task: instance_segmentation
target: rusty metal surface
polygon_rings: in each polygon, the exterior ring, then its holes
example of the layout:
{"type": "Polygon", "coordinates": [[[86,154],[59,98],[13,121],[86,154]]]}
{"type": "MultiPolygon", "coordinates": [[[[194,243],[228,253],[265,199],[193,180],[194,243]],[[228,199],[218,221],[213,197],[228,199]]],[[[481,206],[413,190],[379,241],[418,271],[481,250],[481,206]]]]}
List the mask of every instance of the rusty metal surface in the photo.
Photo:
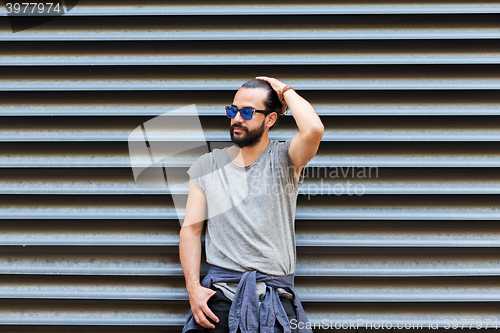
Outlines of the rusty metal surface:
{"type": "MultiPolygon", "coordinates": [[[[317,155],[308,163],[306,180],[299,188],[295,226],[297,251],[296,289],[311,322],[346,322],[363,319],[358,333],[364,333],[369,320],[394,324],[409,322],[446,329],[447,320],[466,318],[497,320],[500,308],[500,223],[500,152],[497,145],[500,138],[500,46],[499,1],[320,1],[304,4],[298,1],[215,2],[145,1],[86,1],[56,20],[12,34],[4,8],[0,8],[0,332],[179,332],[189,307],[178,251],[179,220],[185,212],[174,208],[171,194],[186,198],[186,185],[159,190],[143,189],[134,183],[127,143],[130,131],[153,117],[183,106],[195,104],[207,139],[213,146],[228,144],[227,119],[222,110],[243,82],[257,75],[275,76],[292,86],[315,106],[325,125],[325,134],[317,155]],[[375,174],[358,176],[363,169],[375,174]]],[[[147,137],[170,146],[190,139],[191,128],[185,127],[147,137]]],[[[297,129],[291,115],[270,131],[270,137],[281,141],[291,138],[297,129]]],[[[191,151],[166,160],[164,165],[183,173],[199,157],[191,151]]],[[[148,155],[142,157],[144,167],[152,163],[148,155]]],[[[202,274],[208,269],[204,260],[202,274]]]]}
{"type": "Polygon", "coordinates": [[[401,20],[398,15],[338,15],[333,21],[329,15],[290,15],[268,16],[262,15],[254,17],[250,20],[238,20],[238,29],[233,29],[233,20],[222,20],[217,16],[202,16],[189,20],[182,16],[170,16],[167,21],[163,16],[134,16],[130,17],[108,16],[104,21],[102,17],[64,16],[44,24],[43,28],[35,27],[16,35],[12,33],[6,16],[0,17],[0,41],[90,41],[94,40],[107,41],[189,40],[195,41],[202,40],[347,40],[457,39],[500,39],[500,26],[497,13],[484,15],[476,14],[442,14],[437,21],[434,15],[413,14],[405,15],[405,20],[401,20]]]}
{"type": "MultiPolygon", "coordinates": [[[[366,171],[366,177],[358,177],[363,168],[351,167],[307,167],[304,173],[304,183],[299,185],[299,195],[313,195],[320,192],[326,195],[332,195],[338,192],[338,187],[351,184],[352,188],[362,186],[364,194],[499,194],[500,188],[498,171],[494,168],[382,168],[378,170],[372,169],[372,177],[367,177],[371,174],[366,171]]],[[[177,186],[172,188],[158,189],[147,189],[139,187],[134,181],[132,172],[126,168],[52,168],[48,169],[36,168],[5,168],[0,175],[0,189],[2,194],[44,194],[48,195],[75,194],[114,195],[147,194],[188,194],[188,184],[177,183],[177,180],[169,180],[177,186]]],[[[167,169],[179,175],[187,171],[187,167],[167,169]]]]}
{"type": "MultiPolygon", "coordinates": [[[[232,101],[235,91],[189,91],[185,90],[171,91],[65,91],[63,99],[58,91],[20,91],[0,92],[0,113],[4,116],[34,117],[39,116],[157,116],[187,105],[195,104],[198,112],[201,116],[222,116],[221,111],[227,103],[232,101]]],[[[300,94],[312,103],[320,116],[471,116],[500,115],[500,99],[496,90],[401,90],[396,94],[392,91],[372,91],[354,90],[350,91],[330,90],[300,90],[300,94]]],[[[474,121],[480,121],[480,119],[469,118],[474,121]]]]}
{"type": "MultiPolygon", "coordinates": [[[[98,67],[33,67],[5,67],[0,78],[0,91],[77,91],[168,90],[181,91],[218,90],[235,91],[250,77],[255,77],[255,70],[246,66],[228,67],[212,66],[200,68],[185,66],[157,66],[122,68],[112,66],[98,67]]],[[[294,73],[282,67],[262,66],[259,71],[267,71],[269,76],[280,77],[300,91],[319,90],[430,90],[491,90],[500,88],[500,65],[472,65],[465,67],[457,65],[442,66],[438,65],[378,66],[324,66],[296,66],[294,73]],[[303,75],[306,70],[309,76],[303,75]]]]}
{"type": "MultiPolygon", "coordinates": [[[[376,1],[367,2],[359,1],[351,1],[347,3],[340,1],[315,1],[305,4],[299,1],[274,1],[270,2],[256,1],[251,3],[236,1],[229,3],[208,1],[184,3],[177,1],[141,1],[140,5],[132,1],[112,1],[80,0],[77,6],[69,10],[65,8],[66,15],[71,16],[174,16],[181,15],[185,16],[198,15],[330,15],[363,14],[443,14],[500,13],[500,5],[494,2],[486,1],[441,1],[437,3],[420,3],[412,1],[399,1],[395,3],[376,1]]],[[[0,8],[0,15],[7,15],[5,8],[0,8]]]]}
{"type": "Polygon", "coordinates": [[[139,50],[133,43],[121,41],[106,43],[92,41],[76,42],[3,42],[0,46],[0,63],[4,66],[159,66],[177,66],[181,65],[196,66],[227,65],[262,65],[363,65],[460,64],[498,64],[500,60],[500,48],[494,40],[473,40],[467,43],[456,40],[418,40],[409,42],[408,40],[380,41],[361,40],[357,41],[340,41],[320,44],[316,41],[289,41],[285,40],[269,41],[199,41],[194,45],[189,41],[172,41],[167,44],[153,40],[141,43],[139,50]],[[244,53],[238,52],[239,48],[246,48],[244,53]]]}
{"type": "MultiPolygon", "coordinates": [[[[366,170],[370,168],[403,167],[500,167],[500,153],[495,142],[392,142],[389,146],[384,142],[343,142],[341,145],[326,141],[321,144],[317,154],[307,165],[311,167],[360,167],[366,170]]],[[[130,168],[130,159],[126,143],[118,142],[12,142],[2,142],[0,146],[0,168],[68,168],[130,168]]],[[[164,167],[188,167],[200,156],[194,152],[186,152],[165,160],[164,167]]],[[[150,166],[151,162],[149,155],[141,156],[137,155],[137,165],[150,166]]]]}
{"type": "MultiPolygon", "coordinates": [[[[500,141],[500,117],[485,117],[471,119],[470,117],[455,117],[451,122],[449,117],[435,117],[431,118],[415,117],[398,117],[394,116],[389,118],[385,117],[346,117],[324,118],[323,122],[326,128],[322,141],[329,141],[500,141]]],[[[120,118],[112,117],[80,117],[77,123],[70,117],[42,117],[27,119],[23,117],[10,117],[3,120],[0,124],[0,142],[66,142],[112,141],[125,142],[129,140],[137,140],[137,138],[129,138],[130,133],[137,127],[152,118],[146,117],[124,117],[120,118]]],[[[195,123],[181,116],[169,116],[168,120],[176,126],[164,126],[156,131],[148,133],[148,141],[189,141],[193,138],[192,133],[195,129],[195,123]]],[[[222,114],[218,117],[200,117],[200,123],[203,129],[205,141],[230,141],[229,129],[230,121],[226,116],[222,114]]],[[[287,115],[269,134],[270,139],[282,141],[292,138],[298,129],[291,115],[287,115]]]]}

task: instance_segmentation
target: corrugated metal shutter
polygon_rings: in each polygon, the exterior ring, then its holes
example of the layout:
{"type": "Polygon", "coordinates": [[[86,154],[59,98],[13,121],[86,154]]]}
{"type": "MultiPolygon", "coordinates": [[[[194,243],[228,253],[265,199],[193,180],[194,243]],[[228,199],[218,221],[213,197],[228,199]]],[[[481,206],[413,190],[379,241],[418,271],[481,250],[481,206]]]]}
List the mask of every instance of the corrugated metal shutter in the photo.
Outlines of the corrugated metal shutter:
{"type": "MultiPolygon", "coordinates": [[[[1,331],[82,331],[179,332],[189,309],[177,248],[179,227],[170,197],[161,191],[145,190],[134,184],[126,141],[131,131],[152,117],[185,105],[196,104],[208,141],[229,141],[223,107],[242,83],[257,75],[274,76],[289,84],[313,104],[325,123],[325,135],[317,156],[309,163],[308,177],[301,188],[296,216],[298,257],[296,287],[311,322],[328,321],[418,322],[445,327],[446,320],[481,319],[483,327],[500,316],[499,200],[500,135],[500,1],[450,1],[354,2],[317,1],[305,5],[297,1],[174,2],[82,1],[65,15],[43,25],[12,34],[4,8],[0,14],[0,189],[1,193],[0,314],[1,331]],[[364,195],[338,195],[350,185],[364,195]],[[355,176],[362,170],[373,173],[362,178],[355,176]]],[[[270,132],[272,139],[286,140],[297,130],[290,116],[270,132]]],[[[166,164],[186,169],[194,160],[193,156],[179,156],[166,164]]]]}

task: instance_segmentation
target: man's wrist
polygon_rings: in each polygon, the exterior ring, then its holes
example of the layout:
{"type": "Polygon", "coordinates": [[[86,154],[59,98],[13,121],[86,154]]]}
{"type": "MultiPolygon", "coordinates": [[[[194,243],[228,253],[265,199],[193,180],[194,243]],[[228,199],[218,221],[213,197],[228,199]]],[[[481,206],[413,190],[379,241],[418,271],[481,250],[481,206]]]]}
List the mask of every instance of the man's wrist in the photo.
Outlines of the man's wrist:
{"type": "Polygon", "coordinates": [[[283,97],[284,99],[286,94],[287,96],[287,92],[289,96],[291,94],[290,92],[296,93],[294,89],[293,88],[288,90],[287,90],[283,93],[283,97]]]}
{"type": "Polygon", "coordinates": [[[191,281],[193,282],[186,283],[186,288],[188,292],[188,293],[192,290],[202,285],[200,283],[199,281],[191,281]]]}
{"type": "Polygon", "coordinates": [[[284,94],[288,91],[293,90],[292,86],[286,85],[278,91],[278,96],[279,98],[282,102],[285,101],[284,98],[284,94]]]}

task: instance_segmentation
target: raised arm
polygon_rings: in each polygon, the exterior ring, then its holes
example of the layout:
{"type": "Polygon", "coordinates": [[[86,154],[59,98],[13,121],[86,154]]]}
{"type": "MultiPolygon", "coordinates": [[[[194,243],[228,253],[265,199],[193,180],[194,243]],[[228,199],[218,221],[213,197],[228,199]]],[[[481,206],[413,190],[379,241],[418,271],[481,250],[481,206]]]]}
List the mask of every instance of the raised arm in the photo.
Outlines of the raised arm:
{"type": "Polygon", "coordinates": [[[180,232],[179,241],[179,251],[180,259],[186,282],[186,288],[188,292],[190,304],[194,319],[197,323],[206,328],[216,328],[206,317],[206,315],[216,322],[219,320],[210,309],[207,304],[208,299],[216,292],[212,289],[201,286],[200,281],[201,241],[201,236],[206,216],[206,197],[196,186],[190,177],[189,182],[189,193],[187,201],[185,218],[180,232]]]}
{"type": "MultiPolygon", "coordinates": [[[[314,109],[310,103],[299,95],[294,90],[290,89],[283,94],[284,100],[282,100],[285,114],[287,104],[295,120],[299,130],[293,137],[289,149],[289,153],[295,168],[295,172],[297,179],[299,179],[301,170],[317,153],[324,131],[324,125],[314,109]]],[[[286,84],[274,78],[260,76],[255,78],[268,81],[276,92],[282,91],[286,84]]]]}

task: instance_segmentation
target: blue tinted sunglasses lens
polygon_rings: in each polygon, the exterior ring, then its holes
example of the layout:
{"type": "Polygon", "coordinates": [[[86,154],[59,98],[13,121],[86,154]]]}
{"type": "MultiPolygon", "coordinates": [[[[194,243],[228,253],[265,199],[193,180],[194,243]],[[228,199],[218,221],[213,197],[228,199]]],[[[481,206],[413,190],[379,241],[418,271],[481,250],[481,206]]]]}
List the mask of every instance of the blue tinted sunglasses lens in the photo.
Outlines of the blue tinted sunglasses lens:
{"type": "Polygon", "coordinates": [[[252,118],[252,114],[253,114],[251,109],[241,109],[241,113],[242,117],[246,120],[250,120],[252,118]]]}
{"type": "Polygon", "coordinates": [[[227,115],[229,118],[233,118],[235,117],[237,113],[237,109],[234,107],[230,106],[226,106],[226,111],[227,115]]]}
{"type": "Polygon", "coordinates": [[[226,106],[226,113],[229,118],[234,118],[238,112],[239,110],[241,113],[242,118],[246,120],[250,120],[252,118],[253,114],[252,109],[239,109],[233,106],[226,106]]]}

